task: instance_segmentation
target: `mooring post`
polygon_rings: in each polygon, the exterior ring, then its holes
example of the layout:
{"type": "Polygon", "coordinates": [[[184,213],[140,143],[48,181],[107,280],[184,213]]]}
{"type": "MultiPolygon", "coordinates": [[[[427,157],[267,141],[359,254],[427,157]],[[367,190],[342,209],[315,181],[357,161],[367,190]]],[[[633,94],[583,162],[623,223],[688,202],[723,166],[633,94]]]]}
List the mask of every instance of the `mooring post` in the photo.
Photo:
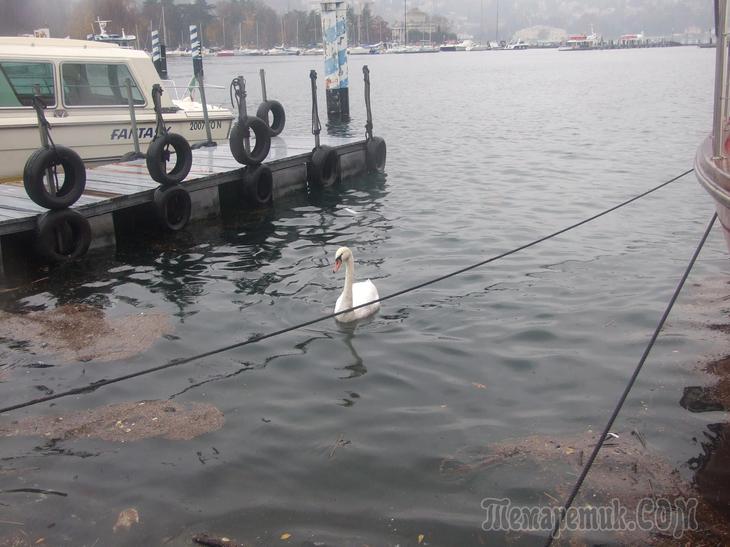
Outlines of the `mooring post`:
{"type": "Polygon", "coordinates": [[[203,63],[202,48],[197,26],[195,25],[189,25],[190,35],[190,39],[192,47],[192,54],[194,75],[198,83],[202,107],[207,140],[204,146],[213,146],[217,143],[213,143],[205,93],[204,80],[203,63]]]}
{"type": "Polygon", "coordinates": [[[317,74],[315,70],[311,70],[310,74],[312,97],[312,133],[315,138],[315,149],[320,148],[320,139],[321,125],[318,113],[317,96],[317,90],[316,86],[317,74]]]}
{"type": "Polygon", "coordinates": [[[142,156],[140,148],[138,129],[136,119],[136,115],[132,93],[132,82],[130,78],[126,78],[125,83],[126,89],[132,129],[134,148],[134,155],[138,158],[142,156]]]}
{"type": "Polygon", "coordinates": [[[347,10],[346,1],[342,0],[320,2],[321,10],[322,31],[325,54],[325,73],[327,106],[328,120],[337,122],[349,120],[349,88],[347,58],[347,10]]]}
{"type": "Polygon", "coordinates": [[[262,94],[262,101],[265,102],[267,101],[267,94],[265,76],[265,71],[264,69],[260,69],[260,75],[262,94]]]}

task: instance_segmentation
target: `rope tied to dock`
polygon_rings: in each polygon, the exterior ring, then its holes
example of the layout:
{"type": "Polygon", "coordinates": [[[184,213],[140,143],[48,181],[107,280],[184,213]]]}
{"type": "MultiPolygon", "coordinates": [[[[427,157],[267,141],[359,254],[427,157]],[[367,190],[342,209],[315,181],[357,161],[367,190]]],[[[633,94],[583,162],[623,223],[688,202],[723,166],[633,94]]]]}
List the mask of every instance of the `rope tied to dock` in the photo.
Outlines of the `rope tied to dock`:
{"type": "Polygon", "coordinates": [[[241,75],[233,79],[230,85],[229,92],[232,106],[238,113],[239,120],[244,120],[247,114],[246,109],[246,104],[245,100],[246,96],[245,84],[246,84],[245,78],[241,75]]]}
{"type": "Polygon", "coordinates": [[[557,536],[567,512],[572,505],[582,485],[609,433],[638,377],[675,303],[678,298],[693,267],[706,241],[717,218],[717,213],[714,213],[670,299],[636,367],[595,445],[593,450],[571,492],[566,502],[560,509],[559,515],[544,546],[549,547],[557,536]]]}
{"type": "Polygon", "coordinates": [[[167,363],[117,377],[101,380],[79,387],[0,408],[0,414],[73,395],[91,392],[102,387],[193,362],[198,360],[289,333],[358,309],[363,307],[393,299],[456,276],[507,257],[568,232],[626,206],[655,192],[679,180],[695,170],[689,169],[681,174],[620,203],[591,216],[545,236],[462,268],[403,289],[371,301],[337,312],[319,316],[297,324],[264,334],[252,336],[244,340],[185,358],[171,360],[167,363]]]}
{"type": "Polygon", "coordinates": [[[45,102],[37,93],[32,98],[32,106],[36,113],[41,134],[41,140],[44,147],[47,147],[55,151],[56,147],[51,135],[50,130],[52,126],[45,116],[45,110],[47,106],[45,102]]]}
{"type": "Polygon", "coordinates": [[[365,127],[366,131],[366,140],[370,141],[373,137],[373,128],[371,104],[371,92],[370,73],[368,65],[363,65],[364,83],[364,90],[366,110],[366,123],[365,127]]]}

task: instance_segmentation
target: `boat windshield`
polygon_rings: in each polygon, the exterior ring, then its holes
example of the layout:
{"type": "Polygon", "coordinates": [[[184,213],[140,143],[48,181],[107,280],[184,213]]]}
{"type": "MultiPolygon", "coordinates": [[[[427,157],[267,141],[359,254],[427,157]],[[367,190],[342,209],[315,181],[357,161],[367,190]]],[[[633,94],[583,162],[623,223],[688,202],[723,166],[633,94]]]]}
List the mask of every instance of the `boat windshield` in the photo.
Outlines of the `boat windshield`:
{"type": "Polygon", "coordinates": [[[17,62],[1,61],[0,66],[0,107],[11,108],[32,106],[32,97],[38,94],[47,106],[54,106],[56,102],[54,84],[54,72],[52,63],[34,62],[17,62]]]}
{"type": "Polygon", "coordinates": [[[126,65],[122,64],[87,63],[63,63],[61,67],[61,74],[64,102],[67,106],[107,106],[111,105],[128,106],[128,101],[126,87],[126,80],[129,79],[132,83],[132,98],[135,105],[145,105],[145,99],[126,65]]]}

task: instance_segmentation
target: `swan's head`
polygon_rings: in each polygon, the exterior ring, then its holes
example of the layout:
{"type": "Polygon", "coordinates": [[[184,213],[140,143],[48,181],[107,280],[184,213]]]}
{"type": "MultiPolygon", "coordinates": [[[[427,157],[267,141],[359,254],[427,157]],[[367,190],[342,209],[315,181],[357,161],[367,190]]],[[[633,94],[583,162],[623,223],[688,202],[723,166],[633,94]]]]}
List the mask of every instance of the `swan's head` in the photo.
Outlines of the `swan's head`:
{"type": "Polygon", "coordinates": [[[352,258],[352,254],[351,250],[347,247],[340,247],[337,251],[335,257],[335,265],[333,268],[333,273],[336,273],[340,268],[343,262],[346,262],[352,258]]]}

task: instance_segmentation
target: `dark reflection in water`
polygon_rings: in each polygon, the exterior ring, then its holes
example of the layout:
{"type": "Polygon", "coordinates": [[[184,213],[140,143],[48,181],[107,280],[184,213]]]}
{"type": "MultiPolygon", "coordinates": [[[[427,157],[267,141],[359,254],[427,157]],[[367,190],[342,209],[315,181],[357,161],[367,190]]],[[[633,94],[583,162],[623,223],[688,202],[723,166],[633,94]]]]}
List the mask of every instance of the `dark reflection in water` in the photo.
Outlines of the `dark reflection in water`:
{"type": "MultiPolygon", "coordinates": [[[[344,338],[342,340],[352,357],[347,360],[351,362],[344,366],[337,369],[346,371],[346,375],[338,377],[341,379],[352,379],[364,376],[367,372],[367,368],[354,346],[355,333],[356,325],[340,326],[339,328],[345,332],[344,338]]],[[[343,352],[339,354],[340,359],[349,357],[343,352]]]]}
{"type": "Polygon", "coordinates": [[[700,441],[703,453],[688,462],[690,469],[695,471],[694,482],[702,497],[726,518],[730,520],[730,469],[727,464],[730,460],[730,425],[726,423],[709,424],[700,441]]]}
{"type": "Polygon", "coordinates": [[[688,411],[696,413],[727,410],[722,402],[718,401],[715,397],[714,389],[710,387],[700,386],[689,386],[684,388],[683,396],[680,401],[680,405],[688,411]]]}
{"type": "Polygon", "coordinates": [[[330,121],[328,120],[326,124],[327,134],[331,136],[342,137],[351,137],[356,136],[356,133],[352,126],[352,120],[342,121],[330,121]]]}

